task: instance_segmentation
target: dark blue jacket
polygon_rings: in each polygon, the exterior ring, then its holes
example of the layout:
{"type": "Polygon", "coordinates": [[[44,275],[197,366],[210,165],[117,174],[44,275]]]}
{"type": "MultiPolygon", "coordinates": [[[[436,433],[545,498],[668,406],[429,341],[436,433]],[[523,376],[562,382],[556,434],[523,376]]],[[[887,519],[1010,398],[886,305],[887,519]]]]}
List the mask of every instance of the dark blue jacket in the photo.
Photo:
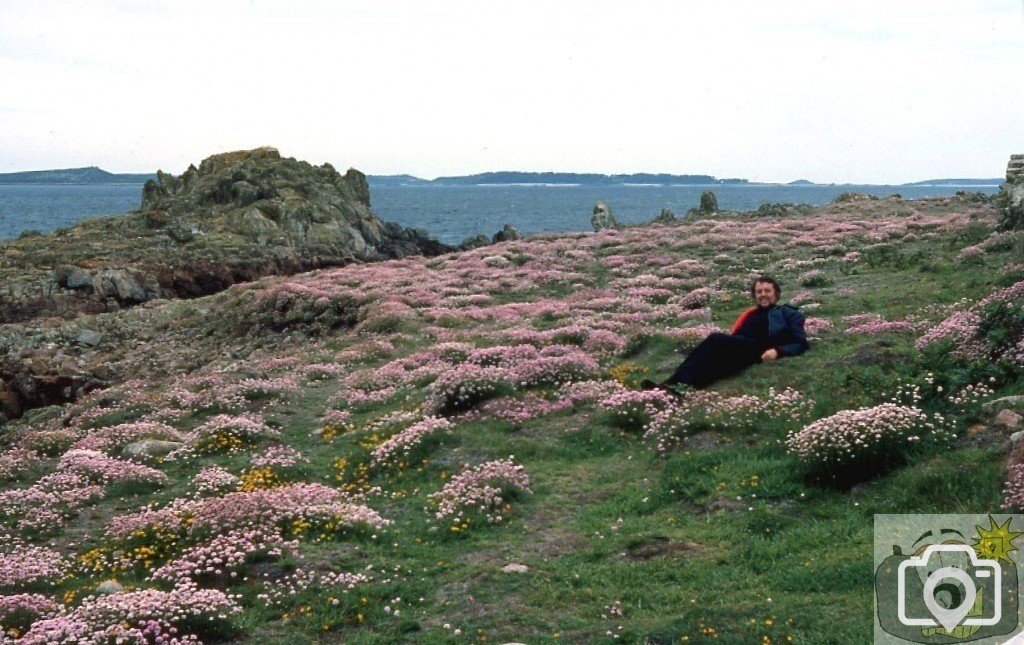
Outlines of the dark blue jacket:
{"type": "MultiPolygon", "coordinates": [[[[768,313],[769,337],[771,345],[777,349],[780,356],[797,356],[810,348],[804,329],[805,315],[794,306],[786,304],[773,307],[768,313]]],[[[758,308],[754,307],[743,312],[734,323],[731,333],[735,334],[742,324],[746,317],[753,313],[758,308]]]]}

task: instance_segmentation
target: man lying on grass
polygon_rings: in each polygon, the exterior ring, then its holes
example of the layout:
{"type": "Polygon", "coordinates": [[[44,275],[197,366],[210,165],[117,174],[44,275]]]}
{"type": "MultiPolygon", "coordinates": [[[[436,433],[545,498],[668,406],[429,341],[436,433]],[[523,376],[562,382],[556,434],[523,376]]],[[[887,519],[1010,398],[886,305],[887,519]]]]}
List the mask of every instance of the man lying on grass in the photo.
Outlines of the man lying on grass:
{"type": "Polygon", "coordinates": [[[801,354],[809,348],[804,329],[805,317],[799,310],[788,304],[778,305],[781,288],[776,280],[767,276],[760,276],[751,284],[750,291],[757,305],[745,311],[738,317],[729,334],[717,332],[711,334],[700,343],[678,367],[672,376],[659,383],[646,379],[640,383],[643,389],[661,388],[672,392],[670,385],[685,384],[699,390],[720,379],[735,374],[753,364],[801,354]]]}

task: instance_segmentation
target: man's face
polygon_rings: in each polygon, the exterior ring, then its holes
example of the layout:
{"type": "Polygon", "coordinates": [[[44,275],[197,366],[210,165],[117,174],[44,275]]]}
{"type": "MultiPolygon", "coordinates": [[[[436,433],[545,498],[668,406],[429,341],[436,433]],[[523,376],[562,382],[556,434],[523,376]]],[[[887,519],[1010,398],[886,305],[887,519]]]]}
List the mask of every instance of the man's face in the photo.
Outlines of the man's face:
{"type": "Polygon", "coordinates": [[[755,284],[754,295],[758,307],[763,308],[767,308],[777,304],[778,298],[773,285],[767,282],[759,282],[755,284]]]}

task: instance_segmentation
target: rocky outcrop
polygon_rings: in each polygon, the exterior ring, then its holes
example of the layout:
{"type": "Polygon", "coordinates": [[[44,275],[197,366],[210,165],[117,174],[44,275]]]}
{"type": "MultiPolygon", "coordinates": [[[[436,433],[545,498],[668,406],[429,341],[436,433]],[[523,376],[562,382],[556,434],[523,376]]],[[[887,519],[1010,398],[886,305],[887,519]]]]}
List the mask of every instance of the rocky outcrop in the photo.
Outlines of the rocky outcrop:
{"type": "Polygon", "coordinates": [[[1006,170],[1006,183],[1002,185],[999,193],[996,198],[997,205],[1000,210],[999,228],[1003,230],[1024,229],[1024,154],[1012,154],[1006,170]]]}
{"type": "Polygon", "coordinates": [[[470,250],[490,245],[493,241],[485,235],[481,233],[473,236],[467,236],[459,245],[460,250],[470,250]]]}
{"type": "Polygon", "coordinates": [[[506,223],[500,231],[496,232],[492,238],[492,243],[496,244],[498,243],[517,240],[521,238],[519,231],[512,224],[506,223]]]}
{"type": "Polygon", "coordinates": [[[708,190],[703,192],[701,195],[698,211],[701,215],[706,215],[714,213],[718,211],[718,204],[716,194],[712,191],[708,190]]]}
{"type": "Polygon", "coordinates": [[[370,194],[365,176],[354,168],[341,175],[329,164],[318,166],[282,156],[273,147],[213,155],[175,177],[161,171],[143,187],[141,209],[119,216],[87,219],[48,235],[25,236],[0,245],[0,324],[48,316],[67,318],[121,309],[159,298],[185,298],[211,294],[235,284],[274,274],[289,274],[325,267],[416,255],[434,255],[456,250],[429,237],[426,232],[380,220],[370,209],[370,194]]]}
{"type": "Polygon", "coordinates": [[[1006,174],[1006,182],[1009,184],[1024,185],[1024,154],[1012,154],[1008,164],[1006,174]]]}
{"type": "Polygon", "coordinates": [[[676,217],[672,210],[666,208],[662,208],[660,214],[652,221],[655,223],[665,223],[672,222],[676,221],[676,217]]]}
{"type": "Polygon", "coordinates": [[[599,231],[608,228],[617,228],[617,223],[612,214],[611,207],[603,201],[598,201],[594,207],[591,223],[595,231],[599,231]]]}
{"type": "Polygon", "coordinates": [[[814,207],[808,204],[778,203],[764,203],[759,206],[755,212],[758,217],[763,217],[775,219],[779,218],[797,216],[803,216],[812,212],[814,207]]]}
{"type": "Polygon", "coordinates": [[[290,158],[283,158],[273,147],[219,154],[203,160],[198,168],[191,166],[177,178],[162,172],[144,185],[141,210],[150,228],[165,230],[170,237],[230,235],[261,246],[291,247],[313,254],[345,260],[368,261],[451,250],[422,233],[379,220],[370,210],[370,196],[366,177],[352,168],[343,177],[329,164],[315,166],[290,158]]]}

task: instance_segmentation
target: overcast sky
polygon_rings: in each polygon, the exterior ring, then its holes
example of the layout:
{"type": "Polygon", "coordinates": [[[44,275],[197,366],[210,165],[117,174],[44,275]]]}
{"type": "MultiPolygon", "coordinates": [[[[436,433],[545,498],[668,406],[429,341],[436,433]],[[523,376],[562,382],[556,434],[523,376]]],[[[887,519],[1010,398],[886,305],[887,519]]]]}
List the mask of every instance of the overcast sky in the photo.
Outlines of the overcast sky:
{"type": "Polygon", "coordinates": [[[273,145],[285,156],[378,174],[407,173],[427,178],[496,170],[695,173],[755,180],[893,183],[943,177],[1001,177],[1011,152],[1024,152],[1024,15],[1022,0],[830,1],[534,1],[201,2],[0,2],[0,172],[95,165],[114,172],[179,172],[215,152],[273,145]]]}

